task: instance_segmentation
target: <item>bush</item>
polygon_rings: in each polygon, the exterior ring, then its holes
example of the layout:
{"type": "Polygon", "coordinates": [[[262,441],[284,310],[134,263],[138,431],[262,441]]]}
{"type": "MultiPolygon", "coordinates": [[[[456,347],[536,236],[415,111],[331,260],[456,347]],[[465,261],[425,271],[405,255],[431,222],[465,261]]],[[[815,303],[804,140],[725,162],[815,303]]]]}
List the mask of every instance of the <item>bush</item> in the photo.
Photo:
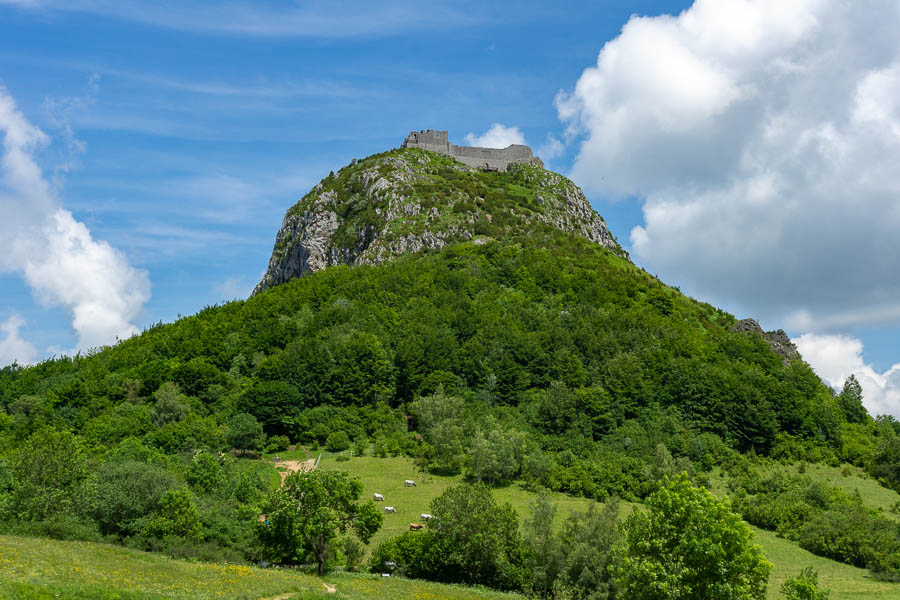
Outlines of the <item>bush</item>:
{"type": "Polygon", "coordinates": [[[346,450],[350,447],[350,439],[348,435],[345,431],[336,431],[327,436],[326,449],[331,452],[338,452],[346,450]]]}
{"type": "Polygon", "coordinates": [[[278,452],[287,450],[290,444],[290,439],[284,435],[275,435],[270,437],[266,446],[265,450],[267,453],[278,452]]]}
{"type": "Polygon", "coordinates": [[[818,579],[817,572],[811,567],[807,567],[796,577],[787,579],[782,585],[781,592],[784,596],[785,600],[827,600],[829,597],[829,591],[818,589],[818,579]]]}
{"type": "Polygon", "coordinates": [[[162,467],[132,460],[103,463],[95,475],[89,480],[86,489],[84,510],[95,519],[104,534],[132,535],[138,532],[137,520],[154,511],[160,498],[177,484],[176,478],[162,467]]]}

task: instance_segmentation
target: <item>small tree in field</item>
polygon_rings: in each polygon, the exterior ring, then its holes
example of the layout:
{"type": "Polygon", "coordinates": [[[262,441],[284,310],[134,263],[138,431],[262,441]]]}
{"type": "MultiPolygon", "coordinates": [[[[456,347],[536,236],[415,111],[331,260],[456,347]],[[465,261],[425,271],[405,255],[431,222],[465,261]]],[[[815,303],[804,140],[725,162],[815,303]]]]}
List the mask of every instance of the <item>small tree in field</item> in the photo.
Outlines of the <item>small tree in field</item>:
{"type": "Polygon", "coordinates": [[[762,600],[766,595],[767,581],[772,565],[763,557],[759,547],[751,543],[752,531],[731,509],[727,501],[718,499],[705,489],[694,487],[683,472],[672,479],[665,478],[659,489],[647,499],[648,511],[636,511],[625,522],[626,540],[618,550],[619,564],[615,571],[621,597],[627,600],[762,600]]]}
{"type": "Polygon", "coordinates": [[[272,559],[284,563],[300,563],[310,554],[314,556],[320,575],[324,572],[328,548],[339,535],[351,529],[363,543],[368,543],[372,536],[381,526],[384,517],[371,500],[363,504],[357,503],[362,491],[362,485],[358,478],[342,471],[317,470],[309,472],[296,472],[287,477],[282,487],[269,498],[268,525],[260,528],[260,536],[272,559]]]}

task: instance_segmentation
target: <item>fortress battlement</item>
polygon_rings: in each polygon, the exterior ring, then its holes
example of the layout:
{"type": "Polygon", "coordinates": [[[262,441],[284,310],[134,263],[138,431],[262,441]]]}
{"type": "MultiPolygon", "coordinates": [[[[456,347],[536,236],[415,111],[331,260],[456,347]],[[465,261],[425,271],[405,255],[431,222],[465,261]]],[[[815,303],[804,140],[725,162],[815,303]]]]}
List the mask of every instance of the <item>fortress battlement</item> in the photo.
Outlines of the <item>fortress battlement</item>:
{"type": "Polygon", "coordinates": [[[449,142],[448,131],[428,129],[410,133],[401,145],[402,148],[419,148],[448,155],[467,165],[487,171],[505,171],[512,163],[532,164],[543,167],[543,163],[540,158],[534,156],[530,147],[523,145],[511,145],[502,149],[465,146],[458,146],[449,142]]]}

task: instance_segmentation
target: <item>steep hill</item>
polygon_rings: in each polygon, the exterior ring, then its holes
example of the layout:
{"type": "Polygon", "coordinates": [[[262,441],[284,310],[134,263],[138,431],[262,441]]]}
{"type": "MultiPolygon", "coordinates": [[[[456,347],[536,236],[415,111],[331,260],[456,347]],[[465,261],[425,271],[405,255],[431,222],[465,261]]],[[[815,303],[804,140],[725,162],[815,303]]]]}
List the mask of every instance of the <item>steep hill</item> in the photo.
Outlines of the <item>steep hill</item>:
{"type": "Polygon", "coordinates": [[[441,248],[453,242],[492,237],[515,238],[544,231],[548,228],[579,235],[623,255],[602,218],[590,206],[582,191],[567,178],[534,165],[512,164],[508,171],[486,173],[459,162],[448,156],[418,149],[399,149],[356,161],[325,178],[287,212],[277,236],[269,267],[254,293],[335,264],[377,264],[402,254],[441,248]]]}
{"type": "Polygon", "coordinates": [[[884,517],[846,493],[827,490],[802,477],[771,477],[764,461],[852,462],[892,487],[900,487],[900,425],[868,417],[853,394],[837,397],[823,384],[781,333],[764,334],[756,325],[686,296],[632,264],[572,182],[535,166],[513,166],[507,172],[481,172],[421,149],[403,149],[357,161],[325,179],[286,214],[267,274],[252,298],[216,306],[92,353],[0,369],[0,531],[108,541],[209,560],[266,560],[266,548],[254,532],[273,484],[260,465],[228,450],[283,450],[290,444],[415,458],[418,468],[505,485],[512,481],[587,498],[641,501],[665,475],[687,471],[701,484],[721,465],[748,521],[783,530],[804,547],[889,577],[900,577],[900,533],[884,526],[884,517]],[[852,550],[834,550],[830,537],[849,531],[848,517],[866,526],[853,529],[852,550]],[[804,515],[804,519],[771,520],[768,515],[804,515]]]}

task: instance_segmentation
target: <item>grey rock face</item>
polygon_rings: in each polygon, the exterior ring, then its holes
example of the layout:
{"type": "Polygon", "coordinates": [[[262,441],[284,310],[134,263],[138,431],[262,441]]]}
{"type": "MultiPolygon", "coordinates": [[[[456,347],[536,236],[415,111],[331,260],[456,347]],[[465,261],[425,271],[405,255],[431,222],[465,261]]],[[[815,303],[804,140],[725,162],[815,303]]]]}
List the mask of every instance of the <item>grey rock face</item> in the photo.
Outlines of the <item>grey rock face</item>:
{"type": "Polygon", "coordinates": [[[355,163],[319,183],[287,213],[278,232],[267,270],[253,294],[298,277],[339,264],[379,264],[400,255],[430,249],[439,249],[450,243],[477,239],[480,224],[493,224],[499,209],[508,224],[500,233],[531,228],[543,224],[584,237],[621,255],[625,255],[609,231],[602,217],[591,208],[583,192],[568,179],[534,165],[514,165],[523,188],[534,191],[534,204],[529,208],[492,204],[492,214],[477,189],[490,191],[491,187],[477,187],[447,183],[457,176],[465,183],[467,177],[502,177],[448,159],[436,160],[431,152],[416,149],[394,151],[355,163]]]}
{"type": "Polygon", "coordinates": [[[784,330],[780,329],[770,332],[764,332],[756,320],[751,318],[747,318],[737,322],[731,331],[760,335],[774,351],[782,357],[785,364],[789,364],[791,360],[802,358],[796,346],[790,339],[784,330]]]}

